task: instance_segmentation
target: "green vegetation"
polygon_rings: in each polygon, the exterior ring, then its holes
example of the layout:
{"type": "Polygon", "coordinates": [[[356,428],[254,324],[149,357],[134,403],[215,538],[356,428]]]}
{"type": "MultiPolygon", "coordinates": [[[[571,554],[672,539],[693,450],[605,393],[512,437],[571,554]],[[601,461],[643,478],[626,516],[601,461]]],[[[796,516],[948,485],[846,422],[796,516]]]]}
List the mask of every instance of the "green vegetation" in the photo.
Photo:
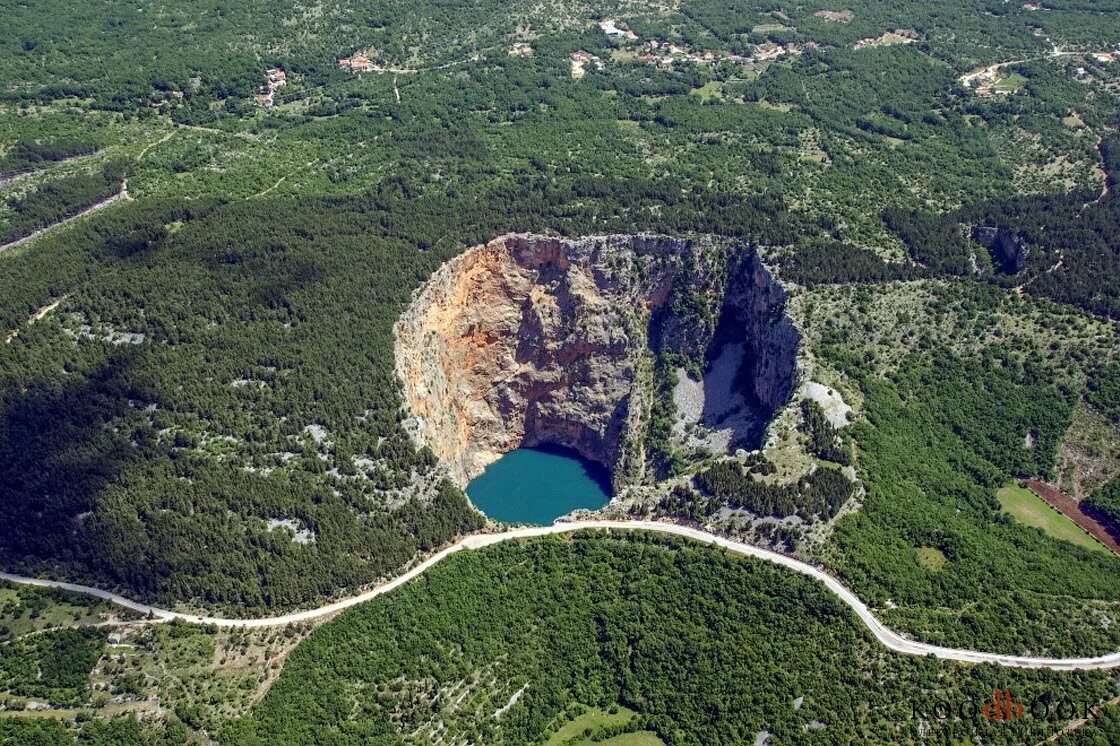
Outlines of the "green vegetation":
{"type": "Polygon", "coordinates": [[[0,159],[0,179],[33,169],[48,163],[60,161],[94,152],[95,146],[87,142],[71,140],[58,140],[45,142],[27,141],[22,140],[16,142],[6,149],[0,159]]]}
{"type": "Polygon", "coordinates": [[[822,459],[843,465],[850,465],[852,459],[842,443],[837,430],[828,419],[820,404],[812,400],[806,399],[801,402],[800,406],[802,417],[802,429],[808,436],[809,440],[808,449],[814,455],[822,459]]]}
{"type": "Polygon", "coordinates": [[[118,192],[125,177],[126,164],[117,161],[106,166],[98,173],[90,175],[78,175],[51,181],[32,192],[21,197],[8,199],[7,205],[10,214],[0,221],[0,245],[7,243],[72,216],[118,192]]]}
{"type": "Polygon", "coordinates": [[[1112,361],[1098,365],[1093,371],[1088,380],[1085,398],[1102,412],[1113,422],[1120,422],[1120,363],[1112,361]]]}
{"type": "Polygon", "coordinates": [[[713,512],[723,505],[746,510],[760,516],[784,517],[798,515],[806,519],[817,518],[826,520],[833,517],[844,503],[851,497],[853,485],[839,470],[823,466],[795,484],[772,484],[756,479],[736,461],[723,461],[698,474],[695,481],[702,491],[716,499],[708,512],[713,512]]]}
{"type": "Polygon", "coordinates": [[[133,617],[131,613],[90,596],[51,589],[11,585],[0,583],[0,644],[27,634],[68,625],[85,625],[133,617]]]}
{"type": "MultiPolygon", "coordinates": [[[[482,522],[459,491],[439,479],[431,452],[417,450],[400,425],[400,387],[393,368],[391,327],[415,286],[460,246],[446,236],[477,243],[506,228],[541,229],[547,223],[586,231],[596,210],[577,181],[487,191],[479,208],[477,193],[424,195],[418,186],[401,177],[365,198],[192,203],[186,208],[148,201],[91,218],[66,237],[47,237],[36,249],[0,261],[0,274],[14,291],[0,302],[0,319],[22,332],[0,354],[0,504],[14,519],[0,540],[0,553],[28,568],[63,559],[75,573],[152,598],[188,599],[260,609],[297,605],[371,581],[482,522]],[[308,545],[268,529],[268,520],[296,520],[316,538],[308,545]],[[29,327],[25,321],[45,299],[67,297],[49,317],[29,327]]],[[[623,231],[648,226],[666,231],[684,230],[698,213],[727,221],[730,232],[744,234],[769,213],[717,196],[682,196],[679,188],[618,181],[598,186],[599,203],[610,203],[635,190],[646,190],[650,208],[600,228],[623,231]]]]}
{"type": "Polygon", "coordinates": [[[1117,477],[1090,496],[1085,504],[1088,509],[1103,520],[1114,532],[1120,530],[1120,477],[1117,477]]]}
{"type": "Polygon", "coordinates": [[[580,713],[582,706],[574,705],[568,708],[568,713],[579,713],[555,731],[546,742],[546,746],[588,746],[599,743],[613,744],[611,746],[663,746],[664,742],[650,731],[626,732],[637,713],[629,708],[613,705],[609,709],[589,708],[580,713]]]}
{"type": "MultiPolygon", "coordinates": [[[[941,326],[955,345],[987,327],[992,299],[1007,297],[1001,274],[981,288],[947,270],[905,263],[905,246],[882,220],[883,208],[969,212],[1007,200],[1012,211],[1020,188],[1058,194],[1056,181],[1023,181],[1060,157],[1081,187],[1103,161],[1090,134],[1113,120],[1107,69],[1080,58],[1041,60],[1016,69],[1030,81],[1019,96],[978,100],[959,87],[959,74],[989,63],[1044,54],[1054,44],[1111,44],[1118,17],[1099,3],[1039,14],[942,3],[935,16],[908,3],[852,5],[853,20],[842,24],[812,15],[811,9],[693,2],[678,13],[626,13],[627,25],[647,37],[714,53],[753,53],[753,44],[814,42],[820,45],[766,64],[679,64],[668,69],[609,55],[619,44],[599,32],[542,19],[532,57],[510,57],[505,44],[522,6],[472,12],[411,2],[377,12],[347,6],[311,16],[267,5],[213,14],[184,44],[181,7],[161,7],[158,25],[141,43],[106,54],[106,38],[155,23],[112,5],[79,4],[51,9],[64,32],[45,34],[47,11],[9,14],[0,51],[10,106],[0,115],[5,154],[67,152],[69,142],[98,143],[106,159],[130,158],[129,192],[134,198],[2,257],[0,322],[19,335],[0,347],[0,500],[13,525],[0,537],[0,556],[30,572],[62,564],[67,574],[163,600],[252,609],[306,604],[399,568],[416,552],[478,525],[458,491],[438,483],[429,453],[417,452],[400,427],[389,328],[411,293],[443,259],[509,229],[573,233],[644,230],[738,235],[769,248],[785,278],[822,287],[938,274],[945,282],[934,305],[963,297],[976,308],[969,321],[941,326]],[[371,60],[408,69],[455,63],[417,74],[351,76],[335,60],[358,49],[371,50],[371,60]],[[290,78],[272,112],[248,97],[263,82],[264,67],[283,64],[290,78]],[[922,40],[914,44],[852,49],[857,40],[914,27],[922,40]],[[609,62],[573,82],[567,55],[580,48],[609,62]],[[292,521],[312,543],[302,544],[269,522],[292,521]],[[724,97],[703,102],[690,93],[719,83],[724,97]],[[1074,63],[1088,64],[1092,75],[1074,81],[1074,63]],[[1059,124],[1073,110],[1085,131],[1059,124]],[[61,303],[43,319],[30,323],[37,310],[61,303]]],[[[1094,348],[1064,344],[1073,331],[1055,329],[1061,366],[1085,367],[1109,339],[1094,348]]],[[[819,505],[759,504],[759,510],[806,516],[831,514],[848,487],[822,498],[819,505]]],[[[830,347],[908,327],[858,316],[864,329],[830,347]]],[[[33,175],[34,192],[7,187],[18,203],[71,173],[33,175]]],[[[954,441],[956,419],[968,426],[971,406],[954,407],[938,421],[954,441]]],[[[922,330],[897,348],[929,350],[941,329],[922,330]]],[[[1045,472],[1047,458],[1000,465],[1014,473],[1045,472]]],[[[825,455],[827,433],[806,422],[806,437],[825,455]]],[[[887,355],[866,361],[866,378],[895,362],[887,355]]],[[[1086,323],[1037,306],[1056,326],[1086,323]]],[[[898,556],[916,572],[913,541],[898,556]]],[[[1013,358],[1018,338],[992,356],[1013,358]]],[[[680,512],[703,518],[706,502],[680,512]]]]}
{"type": "Polygon", "coordinates": [[[106,633],[96,630],[61,629],[19,639],[12,643],[0,647],[0,689],[16,696],[45,698],[49,701],[64,704],[84,701],[91,670],[100,657],[106,633]]]}
{"type": "Polygon", "coordinates": [[[1099,716],[1087,724],[1069,734],[1058,739],[1056,743],[1062,746],[1109,746],[1117,741],[1120,736],[1120,709],[1114,704],[1102,707],[1099,716]]]}
{"type": "MultiPolygon", "coordinates": [[[[1003,2],[849,2],[820,17],[821,3],[688,0],[677,7],[526,2],[475,4],[406,0],[395,3],[157,2],[50,0],[6,6],[0,30],[0,243],[58,221],[119,190],[127,163],[129,199],[0,255],[0,337],[0,400],[0,565],[115,586],[141,598],[247,612],[310,605],[383,576],[481,522],[403,429],[390,328],[412,293],[443,260],[505,231],[718,233],[754,243],[793,288],[814,367],[845,380],[862,404],[839,438],[810,404],[788,428],[818,459],[852,465],[866,490],[857,513],[830,524],[853,485],[829,464],[781,488],[764,467],[682,463],[667,447],[673,369],[658,365],[649,455],[663,474],[702,474],[657,499],[674,515],[709,521],[728,504],[758,514],[801,518],[815,533],[796,546],[836,571],[893,626],[923,639],[982,648],[1080,655],[1119,647],[1117,560],[1027,528],[1001,512],[995,492],[1011,478],[1050,475],[1072,411],[1088,402],[1107,424],[1120,422],[1117,103],[1116,64],[1092,57],[1120,40],[1120,12],[1112,0],[1062,0],[1037,13],[1003,2]],[[961,75],[1014,59],[998,86],[1015,94],[983,97],[961,75]],[[961,225],[997,228],[1027,255],[986,250],[961,225]],[[270,110],[255,98],[271,66],[288,74],[270,110]],[[336,60],[360,50],[383,72],[349,73],[336,60]],[[675,61],[645,60],[651,39],[685,49],[675,61]],[[600,19],[614,17],[641,37],[635,43],[600,32],[600,19]],[[573,80],[569,55],[582,49],[603,61],[573,80]],[[510,55],[513,42],[531,43],[533,55],[510,55]]],[[[310,716],[333,736],[426,739],[423,724],[439,717],[459,734],[485,727],[506,741],[541,739],[572,721],[575,703],[603,713],[622,703],[639,713],[624,725],[670,742],[750,742],[765,726],[781,741],[897,741],[887,692],[865,682],[897,679],[900,688],[966,687],[959,670],[883,657],[826,597],[767,569],[657,544],[625,543],[618,561],[599,542],[580,538],[463,557],[379,607],[357,610],[320,632],[255,714],[228,732],[237,738],[307,738],[286,715],[310,716]],[[530,683],[508,714],[476,723],[466,711],[424,709],[448,692],[492,713],[530,683]],[[820,693],[799,712],[788,705],[797,688],[820,693]]],[[[171,651],[156,664],[139,656],[91,677],[115,694],[149,697],[166,664],[174,716],[153,733],[133,719],[71,723],[0,718],[0,742],[35,743],[80,734],[85,743],[186,742],[183,729],[215,733],[265,674],[250,667],[205,687],[206,656],[239,646],[168,629],[138,642],[171,651]]],[[[102,609],[2,591],[2,622],[23,657],[60,661],[26,633],[101,616],[102,609]]],[[[979,671],[976,687],[1038,682],[1105,695],[1104,678],[979,671]]],[[[52,669],[60,702],[83,701],[84,641],[42,635],[82,666],[52,669]]],[[[1102,515],[1117,514],[1114,485],[1091,498],[1102,515]]],[[[769,520],[769,539],[792,552],[795,536],[769,520]]],[[[13,657],[10,686],[33,688],[13,657]]],[[[253,640],[251,657],[282,646],[253,640]]]]}
{"type": "MultiPolygon", "coordinates": [[[[880,606],[889,600],[898,607],[883,613],[888,624],[951,646],[968,642],[990,650],[1045,650],[1058,654],[1114,651],[1120,642],[1114,630],[1093,620],[1091,599],[1112,600],[1120,593],[1115,556],[1052,539],[1000,512],[994,493],[1013,475],[1046,474],[1071,413],[1067,397],[1031,363],[1011,367],[990,354],[965,361],[944,352],[912,357],[885,381],[852,363],[847,369],[866,394],[867,421],[851,425],[867,492],[860,512],[841,520],[827,558],[863,599],[880,606]],[[923,546],[938,549],[950,562],[934,574],[920,563],[916,551],[923,546]],[[1023,442],[1027,432],[1035,435],[1033,448],[1023,442]],[[993,595],[991,588],[1009,589],[993,595]]],[[[829,349],[834,359],[847,359],[851,352],[829,349]]]]}
{"type": "Polygon", "coordinates": [[[917,552],[918,560],[922,567],[935,572],[943,569],[948,562],[948,559],[942,551],[933,547],[918,547],[917,552]]]}
{"type": "Polygon", "coordinates": [[[1026,488],[1015,484],[1008,484],[998,490],[996,494],[1002,508],[1021,522],[1038,528],[1055,538],[1093,550],[1108,553],[1108,549],[1094,539],[1071,520],[1026,488]]]}
{"type": "MultiPolygon", "coordinates": [[[[433,732],[475,743],[531,743],[575,736],[573,721],[593,730],[610,721],[632,732],[646,729],[670,744],[749,743],[764,729],[778,742],[801,742],[811,722],[820,743],[891,743],[918,738],[919,723],[909,718],[912,701],[931,695],[989,697],[994,687],[1010,687],[1027,699],[1046,688],[1063,697],[1100,699],[1111,695],[1107,674],[1074,675],[940,664],[933,660],[886,654],[871,641],[854,617],[819,585],[766,564],[654,536],[581,534],[458,554],[376,604],[356,608],[316,631],[292,654],[280,678],[253,713],[223,733],[229,744],[364,743],[424,743],[433,732]],[[608,717],[616,704],[638,713],[624,723],[608,717]],[[513,707],[494,717],[521,690],[513,707]]],[[[996,733],[979,720],[932,725],[934,737],[976,738],[980,733],[1018,743],[1039,741],[1056,725],[1024,719],[996,733]]]]}
{"type": "Polygon", "coordinates": [[[1018,91],[1024,87],[1030,80],[1018,72],[1012,72],[1001,77],[994,85],[994,89],[1002,93],[1013,93],[1018,91]]]}
{"type": "MultiPolygon", "coordinates": [[[[992,250],[991,261],[1001,266],[999,271],[986,273],[991,281],[1011,285],[1008,275],[1013,275],[1014,283],[1028,290],[1060,302],[1076,304],[1093,313],[1120,317],[1120,290],[1113,281],[1120,271],[1120,198],[1111,187],[1107,193],[1091,188],[1041,195],[1014,196],[975,204],[959,211],[934,215],[923,211],[888,208],[884,214],[884,223],[904,241],[913,259],[938,274],[965,275],[983,272],[990,262],[976,258],[985,251],[961,232],[960,224],[998,228],[1009,233],[1015,248],[1022,247],[1022,256],[1012,259],[992,250]]],[[[1109,187],[1120,182],[1120,139],[1104,139],[1100,148],[1109,187]]]]}

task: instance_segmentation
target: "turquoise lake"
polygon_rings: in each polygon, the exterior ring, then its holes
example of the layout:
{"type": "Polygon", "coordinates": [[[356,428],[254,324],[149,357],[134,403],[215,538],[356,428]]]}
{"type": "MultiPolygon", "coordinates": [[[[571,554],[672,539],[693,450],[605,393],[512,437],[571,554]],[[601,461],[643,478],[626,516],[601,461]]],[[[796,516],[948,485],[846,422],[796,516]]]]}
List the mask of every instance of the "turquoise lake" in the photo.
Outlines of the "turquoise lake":
{"type": "Polygon", "coordinates": [[[573,451],[552,447],[520,449],[507,453],[467,486],[467,494],[473,503],[488,516],[496,520],[509,523],[550,524],[557,518],[577,508],[598,509],[610,501],[610,474],[604,467],[584,459],[573,451]]]}

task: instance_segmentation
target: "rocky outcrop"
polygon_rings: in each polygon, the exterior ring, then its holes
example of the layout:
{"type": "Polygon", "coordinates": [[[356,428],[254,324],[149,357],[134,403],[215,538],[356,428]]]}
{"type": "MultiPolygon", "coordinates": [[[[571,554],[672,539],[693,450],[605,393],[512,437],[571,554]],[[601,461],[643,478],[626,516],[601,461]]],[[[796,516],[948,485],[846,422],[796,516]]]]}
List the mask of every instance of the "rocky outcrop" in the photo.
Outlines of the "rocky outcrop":
{"type": "Polygon", "coordinates": [[[747,388],[746,394],[762,416],[768,418],[789,399],[796,383],[796,355],[801,336],[790,317],[785,313],[787,294],[754,252],[740,261],[729,282],[717,332],[716,344],[743,343],[749,351],[738,376],[747,388]]]}
{"type": "Polygon", "coordinates": [[[712,239],[686,240],[660,236],[602,236],[574,240],[510,234],[469,250],[437,270],[396,325],[396,359],[410,416],[406,423],[418,441],[431,447],[461,485],[466,483],[507,450],[548,443],[565,446],[614,470],[616,486],[640,478],[644,461],[641,450],[652,400],[652,366],[657,352],[702,358],[717,336],[742,334],[750,352],[744,364],[753,402],[772,411],[789,397],[794,384],[797,332],[784,313],[785,294],[749,247],[712,239]]]}
{"type": "Polygon", "coordinates": [[[1024,240],[1012,229],[1003,225],[997,226],[974,226],[971,232],[972,239],[988,249],[1000,272],[1006,274],[1016,274],[1024,268],[1029,254],[1029,248],[1024,240]]]}

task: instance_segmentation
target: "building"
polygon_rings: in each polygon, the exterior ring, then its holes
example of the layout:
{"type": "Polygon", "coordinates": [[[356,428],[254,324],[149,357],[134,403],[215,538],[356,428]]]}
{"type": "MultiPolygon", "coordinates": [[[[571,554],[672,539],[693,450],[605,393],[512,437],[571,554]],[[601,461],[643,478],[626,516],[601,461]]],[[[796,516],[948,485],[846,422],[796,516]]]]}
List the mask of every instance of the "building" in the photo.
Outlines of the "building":
{"type": "Polygon", "coordinates": [[[374,70],[374,65],[363,52],[358,52],[350,57],[340,59],[339,64],[340,68],[352,72],[368,72],[374,70]]]}

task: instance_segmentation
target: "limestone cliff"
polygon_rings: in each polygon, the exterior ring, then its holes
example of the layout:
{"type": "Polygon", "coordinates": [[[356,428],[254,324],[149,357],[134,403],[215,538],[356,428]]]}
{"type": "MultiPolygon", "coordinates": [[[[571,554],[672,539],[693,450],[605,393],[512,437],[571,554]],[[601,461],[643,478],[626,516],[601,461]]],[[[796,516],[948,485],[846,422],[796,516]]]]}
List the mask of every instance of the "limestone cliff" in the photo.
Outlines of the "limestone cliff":
{"type": "Polygon", "coordinates": [[[643,459],[640,452],[651,403],[652,332],[655,350],[702,357],[715,337],[738,333],[752,339],[745,377],[750,378],[751,398],[773,412],[788,397],[793,385],[797,333],[784,314],[785,294],[749,248],[712,239],[685,240],[660,236],[601,236],[574,240],[510,234],[465,252],[437,270],[396,325],[396,359],[415,438],[431,447],[462,485],[502,454],[519,447],[550,443],[568,447],[614,470],[616,486],[641,478],[643,459]]]}

